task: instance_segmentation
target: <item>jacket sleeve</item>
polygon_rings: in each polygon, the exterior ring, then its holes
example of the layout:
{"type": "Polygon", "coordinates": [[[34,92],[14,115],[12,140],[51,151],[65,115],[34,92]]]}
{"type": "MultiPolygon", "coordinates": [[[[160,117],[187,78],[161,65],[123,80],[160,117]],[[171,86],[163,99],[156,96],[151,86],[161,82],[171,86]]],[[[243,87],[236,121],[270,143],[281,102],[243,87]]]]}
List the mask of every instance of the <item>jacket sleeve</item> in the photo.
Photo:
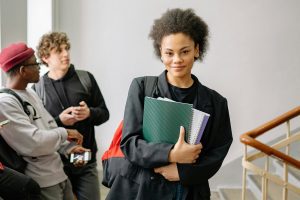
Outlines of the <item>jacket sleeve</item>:
{"type": "Polygon", "coordinates": [[[202,142],[203,148],[196,163],[197,164],[177,164],[178,169],[181,183],[185,185],[189,185],[200,184],[206,182],[210,178],[219,170],[232,142],[232,135],[229,115],[226,98],[222,102],[219,106],[215,106],[216,110],[216,113],[212,122],[212,127],[211,132],[207,133],[209,138],[203,144],[202,142]]]}
{"type": "Polygon", "coordinates": [[[90,118],[93,125],[99,125],[105,122],[109,119],[109,112],[106,106],[105,101],[98,85],[95,79],[92,74],[89,73],[90,78],[92,83],[92,88],[91,97],[89,105],[90,113],[90,118]]]}
{"type": "Polygon", "coordinates": [[[65,142],[67,138],[67,131],[63,128],[56,128],[45,130],[39,129],[36,125],[32,124],[28,116],[26,115],[21,106],[17,101],[8,96],[6,97],[2,97],[0,103],[1,108],[0,113],[1,118],[7,119],[11,122],[1,129],[2,136],[11,147],[22,156],[26,156],[35,157],[40,156],[47,155],[56,151],[61,147],[61,144],[65,142]]]}
{"type": "Polygon", "coordinates": [[[152,168],[162,166],[168,164],[168,156],[171,148],[174,145],[162,143],[147,143],[143,138],[142,130],[143,118],[144,96],[144,87],[142,83],[138,79],[134,79],[131,84],[128,94],[125,110],[124,117],[124,124],[121,143],[121,148],[126,158],[131,162],[141,167],[146,168],[152,168]]]}
{"type": "Polygon", "coordinates": [[[67,158],[69,158],[69,155],[74,148],[78,146],[76,142],[73,142],[65,141],[58,150],[58,152],[62,155],[63,155],[67,158]]]}

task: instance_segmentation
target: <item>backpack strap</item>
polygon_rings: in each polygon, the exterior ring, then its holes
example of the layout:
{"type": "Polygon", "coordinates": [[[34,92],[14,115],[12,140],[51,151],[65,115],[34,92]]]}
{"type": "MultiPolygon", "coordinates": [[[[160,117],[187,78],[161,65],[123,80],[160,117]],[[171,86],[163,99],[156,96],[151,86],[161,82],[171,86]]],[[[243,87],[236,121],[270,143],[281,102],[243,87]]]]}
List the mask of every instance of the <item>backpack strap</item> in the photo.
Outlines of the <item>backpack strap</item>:
{"type": "Polygon", "coordinates": [[[144,79],[144,96],[146,96],[153,97],[159,95],[156,93],[158,93],[157,89],[158,77],[156,76],[145,76],[144,79]]]}
{"type": "MultiPolygon", "coordinates": [[[[76,73],[81,83],[84,88],[84,90],[88,93],[90,93],[92,89],[92,84],[91,80],[87,71],[81,70],[76,70],[76,73]]],[[[46,105],[46,96],[44,82],[44,76],[42,76],[39,82],[34,84],[35,90],[38,95],[41,99],[44,105],[46,105]]]]}
{"type": "MultiPolygon", "coordinates": [[[[17,171],[23,173],[26,167],[27,163],[15,150],[10,147],[1,135],[0,136],[0,147],[1,151],[0,154],[0,158],[4,165],[17,171]]],[[[7,93],[17,98],[17,99],[21,104],[25,113],[29,116],[30,116],[30,111],[27,107],[27,105],[31,105],[27,102],[22,100],[22,99],[17,93],[12,90],[8,88],[2,88],[4,89],[0,89],[0,93],[7,93]]],[[[35,109],[32,107],[34,110],[35,113],[35,109]]]]}
{"type": "Polygon", "coordinates": [[[83,70],[76,70],[77,75],[80,81],[86,92],[91,93],[92,87],[92,82],[89,75],[87,71],[83,70]]]}
{"type": "Polygon", "coordinates": [[[11,95],[12,95],[17,98],[17,99],[21,104],[25,113],[29,116],[30,114],[30,112],[27,106],[30,105],[28,102],[22,100],[22,99],[17,93],[12,90],[8,88],[4,88],[0,90],[0,93],[7,93],[11,95]]]}

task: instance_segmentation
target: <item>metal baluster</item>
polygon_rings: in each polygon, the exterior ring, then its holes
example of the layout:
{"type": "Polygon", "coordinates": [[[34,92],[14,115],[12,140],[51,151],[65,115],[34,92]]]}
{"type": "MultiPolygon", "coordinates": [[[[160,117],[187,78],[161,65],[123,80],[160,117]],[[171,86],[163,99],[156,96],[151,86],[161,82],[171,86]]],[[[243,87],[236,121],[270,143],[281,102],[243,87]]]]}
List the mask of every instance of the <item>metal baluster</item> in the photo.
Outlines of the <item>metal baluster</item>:
{"type": "MultiPolygon", "coordinates": [[[[246,179],[247,171],[246,167],[243,166],[243,175],[242,190],[242,200],[245,200],[246,198],[246,179]]],[[[244,148],[244,155],[243,160],[246,161],[247,161],[247,145],[245,145],[244,148]]]]}
{"type": "MultiPolygon", "coordinates": [[[[285,184],[284,183],[283,192],[283,200],[287,200],[288,198],[288,191],[287,187],[288,179],[288,166],[284,161],[283,164],[283,176],[285,184]]],[[[287,125],[287,129],[286,138],[288,139],[290,136],[290,123],[289,119],[286,123],[287,125]]],[[[288,156],[290,152],[290,145],[288,144],[285,149],[285,152],[288,156]]]]}

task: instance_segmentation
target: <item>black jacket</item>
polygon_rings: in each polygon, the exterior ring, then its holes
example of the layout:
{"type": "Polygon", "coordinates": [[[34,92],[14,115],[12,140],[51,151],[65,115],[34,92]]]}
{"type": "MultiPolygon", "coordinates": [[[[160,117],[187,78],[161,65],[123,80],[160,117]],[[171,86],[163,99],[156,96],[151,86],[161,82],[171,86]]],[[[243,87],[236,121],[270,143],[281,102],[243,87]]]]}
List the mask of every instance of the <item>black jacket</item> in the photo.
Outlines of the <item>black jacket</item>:
{"type": "MultiPolygon", "coordinates": [[[[65,76],[58,80],[54,80],[48,77],[48,73],[43,76],[46,96],[46,103],[45,107],[54,118],[59,126],[72,129],[77,129],[83,136],[83,147],[91,149],[92,153],[92,157],[91,162],[95,162],[96,158],[97,146],[95,136],[95,131],[94,126],[99,125],[105,122],[109,119],[109,112],[107,108],[103,97],[96,81],[92,74],[88,73],[92,83],[91,92],[87,92],[82,85],[76,73],[73,65],[71,65],[68,71],[65,76]],[[74,126],[64,126],[61,122],[59,118],[59,114],[65,109],[71,106],[78,106],[80,101],[85,101],[87,104],[91,112],[90,117],[82,121],[75,123],[74,126]]],[[[69,163],[69,161],[64,160],[65,163],[69,163]]],[[[34,85],[32,89],[35,89],[34,85]]],[[[64,157],[61,158],[65,159],[64,157]]]]}
{"type": "MultiPolygon", "coordinates": [[[[142,134],[144,95],[144,78],[140,77],[133,80],[130,87],[127,100],[124,117],[124,126],[121,144],[121,148],[127,160],[122,169],[120,176],[116,178],[107,198],[108,199],[138,199],[145,200],[149,199],[154,200],[158,199],[171,200],[176,186],[175,182],[169,182],[160,175],[153,172],[153,168],[168,165],[168,156],[173,145],[164,143],[147,143],[143,138],[142,134]]],[[[215,91],[208,88],[202,85],[195,76],[192,77],[197,84],[197,94],[194,100],[194,108],[210,114],[210,117],[201,141],[203,148],[196,164],[177,164],[180,178],[180,182],[185,188],[184,199],[192,199],[197,200],[210,199],[210,191],[208,181],[219,169],[227,153],[232,142],[232,135],[229,114],[227,104],[227,100],[215,91]]],[[[159,76],[158,80],[157,87],[152,96],[166,97],[172,99],[166,78],[166,71],[159,76]]]]}

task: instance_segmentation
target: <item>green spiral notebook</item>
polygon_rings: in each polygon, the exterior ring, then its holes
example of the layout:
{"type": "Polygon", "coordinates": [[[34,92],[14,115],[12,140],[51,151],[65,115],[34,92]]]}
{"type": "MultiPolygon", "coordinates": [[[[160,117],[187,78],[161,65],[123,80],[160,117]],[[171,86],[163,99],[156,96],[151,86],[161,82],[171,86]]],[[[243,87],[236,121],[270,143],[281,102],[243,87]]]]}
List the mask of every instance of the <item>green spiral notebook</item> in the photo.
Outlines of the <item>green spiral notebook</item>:
{"type": "Polygon", "coordinates": [[[143,135],[145,140],[149,142],[159,142],[170,143],[175,144],[177,141],[179,136],[180,126],[184,126],[185,130],[189,130],[191,125],[190,124],[191,119],[192,115],[192,105],[188,104],[162,100],[149,97],[145,97],[144,107],[143,126],[143,135]]]}
{"type": "Polygon", "coordinates": [[[192,104],[177,102],[169,100],[161,99],[157,99],[149,97],[145,97],[144,105],[143,126],[143,135],[145,140],[149,142],[159,142],[175,144],[177,141],[179,136],[180,126],[184,127],[186,132],[185,137],[187,142],[191,143],[192,139],[193,139],[193,143],[195,143],[196,139],[199,135],[203,119],[203,117],[209,114],[203,115],[204,112],[198,111],[198,109],[196,113],[194,108],[193,110],[192,104]],[[203,114],[199,117],[194,115],[199,113],[199,112],[203,114]]]}

